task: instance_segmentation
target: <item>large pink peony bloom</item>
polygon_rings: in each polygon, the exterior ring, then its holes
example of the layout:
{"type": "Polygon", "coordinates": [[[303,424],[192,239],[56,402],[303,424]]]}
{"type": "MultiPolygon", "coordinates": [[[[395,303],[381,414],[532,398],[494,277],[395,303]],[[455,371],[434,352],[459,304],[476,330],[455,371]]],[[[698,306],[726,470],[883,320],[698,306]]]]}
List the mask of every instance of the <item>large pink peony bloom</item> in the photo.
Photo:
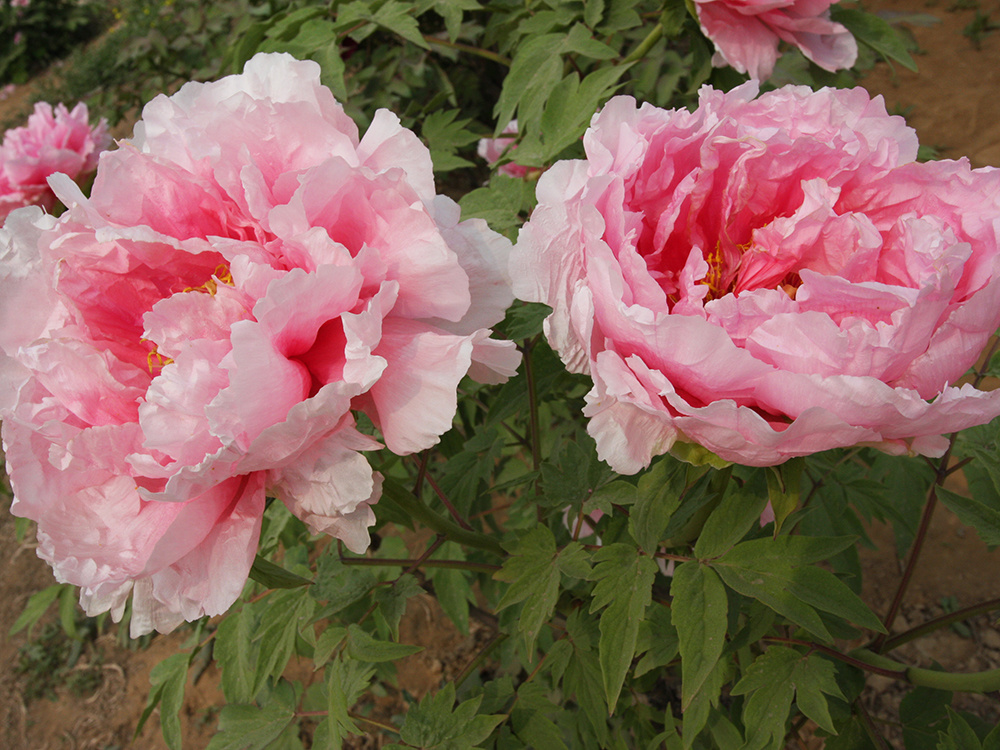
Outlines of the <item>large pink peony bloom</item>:
{"type": "Polygon", "coordinates": [[[240,75],[205,84],[193,83],[147,104],[133,139],[102,155],[90,200],[66,177],[51,178],[57,194],[69,209],[58,221],[33,209],[14,212],[5,225],[0,300],[0,407],[8,466],[15,492],[14,512],[38,522],[39,554],[52,565],[59,579],[80,586],[85,610],[121,615],[130,590],[133,594],[132,632],[167,631],[183,620],[224,612],[241,593],[255,553],[266,493],[276,495],[315,531],[332,534],[356,552],[366,549],[381,481],[360,452],[382,446],[355,427],[355,410],[371,418],[389,450],[402,454],[429,448],[451,425],[457,403],[456,386],[466,374],[495,383],[512,374],[520,358],[511,344],[490,339],[488,327],[499,321],[512,298],[505,270],[510,243],[477,220],[460,223],[457,204],[435,193],[429,151],[390,112],[380,110],[363,138],[327,89],[319,84],[319,66],[283,55],[257,55],[240,75]]]}
{"type": "Polygon", "coordinates": [[[842,25],[830,20],[829,8],[835,0],[693,0],[698,21],[705,34],[714,44],[717,51],[713,63],[717,66],[729,65],[757,80],[766,80],[771,74],[778,57],[778,46],[782,41],[801,50],[807,58],[829,72],[854,66],[857,55],[857,44],[852,34],[842,25]]]}
{"type": "Polygon", "coordinates": [[[538,184],[539,205],[522,231],[511,260],[516,296],[555,308],[545,325],[549,340],[570,369],[593,376],[586,412],[600,453],[618,472],[634,473],[679,441],[699,444],[728,461],[764,466],[830,448],[869,443],[889,452],[940,455],[948,444],[943,434],[988,421],[1000,413],[1000,391],[985,394],[969,385],[954,387],[1000,323],[1000,169],[971,170],[966,161],[917,164],[915,133],[864,91],[786,87],[755,99],[753,82],[725,94],[705,87],[697,111],[666,111],[619,96],[595,117],[584,138],[587,160],[560,162],[538,184]]]}
{"type": "Polygon", "coordinates": [[[70,111],[61,103],[54,108],[48,103],[41,102],[36,104],[26,126],[10,129],[5,132],[0,150],[0,219],[4,218],[12,209],[26,205],[39,205],[51,210],[56,199],[47,182],[49,175],[63,173],[74,179],[88,175],[96,169],[99,154],[111,144],[106,120],[102,119],[96,126],[90,127],[87,106],[81,102],[70,111]]]}

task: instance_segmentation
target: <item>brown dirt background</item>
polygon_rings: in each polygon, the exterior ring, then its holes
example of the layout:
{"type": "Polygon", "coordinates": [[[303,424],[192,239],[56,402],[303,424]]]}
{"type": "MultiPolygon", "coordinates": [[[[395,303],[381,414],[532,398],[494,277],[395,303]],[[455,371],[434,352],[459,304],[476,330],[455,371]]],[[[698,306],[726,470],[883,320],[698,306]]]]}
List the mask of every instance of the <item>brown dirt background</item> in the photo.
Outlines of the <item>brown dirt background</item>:
{"type": "MultiPolygon", "coordinates": [[[[4,510],[0,515],[0,615],[0,750],[165,750],[156,712],[135,742],[131,737],[149,691],[148,673],[154,665],[180,648],[188,632],[157,637],[146,650],[124,648],[113,633],[102,635],[80,660],[79,669],[97,664],[103,676],[99,689],[77,696],[63,686],[56,689],[56,699],[25,700],[26,677],[17,673],[19,649],[27,642],[27,633],[6,636],[30,595],[52,584],[50,569],[34,555],[33,541],[16,542],[13,518],[4,510]]],[[[865,6],[895,20],[902,14],[924,14],[938,19],[933,25],[904,24],[917,42],[919,74],[880,62],[863,80],[866,88],[884,96],[889,112],[905,115],[924,143],[937,149],[942,158],[968,157],[973,166],[1000,166],[1000,30],[986,32],[977,47],[962,32],[980,15],[1000,25],[1000,0],[973,2],[969,0],[873,0],[865,6]]],[[[900,631],[942,613],[941,599],[952,595],[960,608],[1000,596],[1000,551],[991,552],[947,510],[940,507],[895,630],[900,631]]],[[[426,646],[425,650],[400,664],[399,682],[418,697],[460,671],[484,636],[474,622],[470,636],[459,635],[429,597],[413,599],[402,624],[402,641],[426,646]]],[[[946,629],[892,653],[895,658],[924,666],[937,662],[947,670],[972,671],[1000,667],[1000,631],[985,615],[969,622],[971,638],[946,629]]],[[[181,720],[185,749],[205,748],[215,728],[220,697],[217,670],[211,665],[196,683],[187,686],[181,720]]],[[[879,550],[861,549],[866,599],[879,614],[887,608],[901,574],[890,529],[877,525],[870,530],[879,550]]],[[[865,702],[896,748],[902,746],[891,723],[905,688],[886,678],[869,678],[865,702]]],[[[1000,721],[1000,699],[984,696],[960,696],[955,705],[992,722],[1000,721]]],[[[30,87],[21,87],[0,103],[0,123],[28,110],[30,87]]],[[[798,750],[823,748],[821,738],[804,736],[789,746],[798,750]]],[[[352,747],[380,747],[384,740],[373,735],[352,742],[352,747]]],[[[389,695],[380,706],[387,719],[399,703],[389,695]]],[[[292,665],[300,679],[309,679],[309,664],[292,665]]]]}

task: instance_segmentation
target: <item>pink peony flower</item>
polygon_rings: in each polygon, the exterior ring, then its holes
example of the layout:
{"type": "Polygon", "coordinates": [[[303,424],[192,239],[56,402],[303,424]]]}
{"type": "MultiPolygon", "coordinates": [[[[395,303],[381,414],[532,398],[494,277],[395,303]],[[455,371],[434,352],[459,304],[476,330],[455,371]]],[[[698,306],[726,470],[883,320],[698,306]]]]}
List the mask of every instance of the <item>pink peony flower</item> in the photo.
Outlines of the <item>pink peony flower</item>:
{"type": "Polygon", "coordinates": [[[717,51],[712,63],[718,67],[729,65],[756,80],[766,80],[771,74],[778,57],[778,46],[781,41],[800,49],[806,57],[825,70],[832,71],[853,67],[857,56],[857,44],[852,34],[842,25],[830,20],[829,8],[834,0],[693,0],[697,18],[704,33],[714,44],[717,51]]]}
{"type": "Polygon", "coordinates": [[[539,204],[520,235],[512,257],[515,296],[554,307],[545,325],[548,339],[570,369],[594,378],[585,411],[601,457],[620,473],[634,473],[679,442],[703,446],[726,461],[767,466],[826,449],[865,444],[893,453],[943,454],[947,433],[986,422],[1000,414],[1000,393],[955,386],[1000,323],[1000,169],[971,170],[966,161],[915,163],[917,138],[899,117],[888,117],[880,97],[870,101],[866,91],[787,87],[754,99],[756,84],[750,82],[726,94],[704,87],[697,111],[668,111],[616,97],[594,119],[584,139],[587,160],[557,163],[538,182],[539,204]]]}
{"type": "Polygon", "coordinates": [[[0,220],[14,208],[26,205],[39,205],[51,210],[56,200],[46,180],[50,175],[61,172],[73,179],[88,175],[96,169],[99,154],[111,144],[107,123],[103,118],[93,129],[89,123],[87,106],[80,102],[69,112],[62,103],[54,108],[48,103],[41,102],[36,104],[26,126],[7,130],[0,146],[0,220]]]}
{"type": "Polygon", "coordinates": [[[89,614],[110,610],[117,619],[133,592],[132,634],[169,630],[182,621],[224,612],[242,591],[256,548],[266,494],[275,494],[314,531],[332,534],[356,552],[366,549],[381,481],[361,452],[382,446],[357,428],[354,412],[369,416],[389,450],[402,454],[429,448],[451,425],[457,404],[456,387],[465,375],[496,383],[513,374],[520,358],[510,342],[490,340],[488,327],[500,320],[513,297],[505,274],[510,243],[477,220],[460,222],[458,205],[435,193],[429,151],[393,114],[380,110],[363,138],[319,78],[319,66],[283,55],[257,55],[241,74],[210,83],[189,83],[172,97],[159,96],[146,106],[132,140],[102,155],[90,200],[64,175],[50,180],[68,210],[58,221],[31,208],[13,213],[6,223],[0,300],[0,416],[15,500],[12,512],[38,522],[39,554],[52,565],[59,580],[81,586],[81,602],[89,614]]]}
{"type": "MultiPolygon", "coordinates": [[[[508,138],[493,138],[480,139],[477,148],[478,155],[491,165],[498,161],[508,149],[516,149],[516,139],[512,137],[508,138]]],[[[515,178],[521,178],[528,174],[531,168],[509,162],[500,166],[496,171],[500,174],[515,178]]],[[[512,120],[505,128],[503,133],[516,136],[518,132],[518,125],[517,120],[512,120]]]]}

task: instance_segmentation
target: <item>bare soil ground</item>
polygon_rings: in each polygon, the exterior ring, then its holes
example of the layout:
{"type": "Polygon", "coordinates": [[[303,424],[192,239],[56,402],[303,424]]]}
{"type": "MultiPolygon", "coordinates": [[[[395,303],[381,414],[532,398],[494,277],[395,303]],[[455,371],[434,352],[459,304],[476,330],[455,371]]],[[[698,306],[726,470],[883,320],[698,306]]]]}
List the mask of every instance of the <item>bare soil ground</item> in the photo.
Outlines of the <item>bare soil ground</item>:
{"type": "MultiPolygon", "coordinates": [[[[165,750],[156,713],[138,738],[131,738],[149,692],[149,671],[163,658],[177,651],[188,636],[188,631],[155,638],[145,650],[123,646],[112,632],[101,636],[81,654],[74,670],[91,674],[91,680],[73,680],[63,675],[47,697],[31,697],[43,675],[19,670],[28,633],[6,636],[30,595],[52,584],[51,571],[34,555],[33,540],[17,543],[14,519],[0,506],[0,632],[0,748],[7,750],[165,750]]],[[[905,115],[924,143],[935,147],[945,159],[967,156],[974,166],[1000,165],[1000,31],[989,30],[992,22],[1000,23],[1000,0],[929,0],[872,0],[866,6],[888,14],[923,14],[938,19],[933,25],[908,24],[919,46],[919,74],[880,63],[863,82],[872,92],[884,95],[889,111],[905,115]],[[986,31],[976,44],[961,32],[977,20],[986,31]]],[[[1000,596],[1000,551],[989,552],[972,530],[965,528],[943,507],[936,514],[929,540],[895,630],[902,630],[942,613],[944,604],[961,607],[1000,596]]],[[[402,624],[402,640],[427,647],[400,665],[399,682],[410,694],[418,697],[458,673],[479,646],[484,633],[474,622],[469,636],[458,633],[432,600],[414,598],[402,624]]],[[[892,653],[895,658],[919,665],[938,663],[949,670],[972,671],[1000,667],[1000,632],[987,616],[968,622],[968,636],[948,629],[892,653]]],[[[181,721],[185,749],[205,748],[213,732],[221,697],[216,670],[211,666],[187,687],[181,721]]],[[[862,550],[866,599],[878,613],[886,610],[901,574],[890,529],[877,526],[870,530],[879,550],[862,550]]],[[[866,701],[875,719],[891,722],[905,689],[888,679],[870,678],[866,701]]],[[[958,706],[992,722],[1000,721],[1000,701],[992,697],[966,695],[958,706]]],[[[30,89],[23,87],[0,102],[0,123],[29,110],[30,89]]],[[[403,705],[397,694],[378,698],[378,713],[387,719],[403,705]]],[[[385,741],[374,735],[353,742],[356,748],[379,748],[385,741]]],[[[813,736],[792,747],[822,748],[822,739],[813,736]]],[[[885,725],[896,747],[903,747],[891,726],[885,725]]],[[[301,678],[309,679],[309,665],[297,666],[301,678]]]]}

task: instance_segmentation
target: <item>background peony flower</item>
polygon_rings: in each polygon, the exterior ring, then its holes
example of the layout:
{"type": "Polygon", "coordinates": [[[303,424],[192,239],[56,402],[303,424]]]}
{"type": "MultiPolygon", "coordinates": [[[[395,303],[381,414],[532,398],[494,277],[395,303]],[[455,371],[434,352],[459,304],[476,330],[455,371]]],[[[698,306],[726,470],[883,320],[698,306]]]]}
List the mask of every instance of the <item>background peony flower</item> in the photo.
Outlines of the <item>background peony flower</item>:
{"type": "Polygon", "coordinates": [[[81,602],[90,614],[108,610],[120,618],[129,592],[133,594],[132,634],[169,630],[182,621],[225,612],[243,589],[256,549],[266,494],[275,494],[316,532],[330,533],[356,552],[366,549],[381,481],[361,452],[382,446],[356,427],[354,412],[364,412],[378,427],[387,447],[400,454],[429,448],[452,425],[458,383],[466,374],[495,383],[512,374],[520,358],[511,343],[491,340],[487,328],[501,319],[512,298],[505,270],[510,243],[477,220],[460,223],[457,204],[435,193],[429,151],[391,113],[380,110],[363,138],[319,78],[319,66],[283,55],[257,55],[241,74],[207,84],[193,83],[147,104],[132,140],[102,155],[90,200],[64,175],[50,180],[68,210],[58,221],[31,208],[11,214],[5,227],[0,302],[0,416],[15,500],[12,512],[38,522],[39,554],[52,565],[59,580],[81,586],[81,602]]]}
{"type": "Polygon", "coordinates": [[[852,34],[842,25],[830,20],[829,8],[833,0],[693,0],[697,18],[703,31],[717,49],[712,63],[718,67],[729,65],[756,80],[766,80],[771,74],[778,57],[778,46],[781,41],[800,49],[807,58],[829,72],[854,66],[857,55],[857,44],[852,34]]]}
{"type": "Polygon", "coordinates": [[[56,199],[48,185],[47,177],[60,171],[74,180],[95,171],[100,153],[109,147],[111,142],[106,121],[102,118],[96,126],[90,127],[87,106],[80,102],[70,112],[62,103],[53,108],[49,103],[38,102],[26,126],[7,130],[0,146],[0,220],[14,208],[26,205],[39,205],[51,210],[56,199]]]}
{"type": "Polygon", "coordinates": [[[947,433],[989,421],[1000,413],[1000,393],[955,386],[1000,323],[1000,252],[996,217],[1000,214],[1000,170],[971,170],[966,161],[915,163],[916,134],[863,91],[786,87],[754,99],[756,85],[751,82],[726,94],[704,87],[697,111],[666,111],[619,96],[594,118],[584,140],[587,160],[560,162],[542,176],[537,188],[539,204],[520,234],[512,259],[515,296],[554,307],[545,325],[549,341],[572,371],[591,374],[594,383],[585,411],[601,457],[621,473],[634,473],[680,441],[701,445],[729,462],[766,466],[825,449],[868,443],[891,453],[943,454],[947,433]]]}
{"type": "MultiPolygon", "coordinates": [[[[488,138],[482,139],[478,142],[477,151],[478,155],[491,165],[498,161],[510,147],[516,149],[516,138],[512,137],[507,138],[501,137],[499,138],[488,138]]],[[[498,173],[504,175],[515,178],[522,178],[529,172],[531,168],[509,162],[497,168],[498,173]]],[[[518,124],[516,118],[506,126],[503,133],[516,136],[518,132],[518,124]]]]}

